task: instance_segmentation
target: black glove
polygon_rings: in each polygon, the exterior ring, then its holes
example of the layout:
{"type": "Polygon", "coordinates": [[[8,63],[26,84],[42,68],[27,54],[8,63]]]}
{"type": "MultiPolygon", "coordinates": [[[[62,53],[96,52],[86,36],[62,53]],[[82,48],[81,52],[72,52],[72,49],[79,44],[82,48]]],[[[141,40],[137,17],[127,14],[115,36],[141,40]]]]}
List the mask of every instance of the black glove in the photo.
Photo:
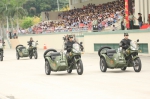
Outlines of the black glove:
{"type": "Polygon", "coordinates": [[[67,48],[67,52],[71,52],[71,48],[67,48]]]}
{"type": "Polygon", "coordinates": [[[127,49],[129,46],[128,45],[124,45],[123,48],[127,49]]]}

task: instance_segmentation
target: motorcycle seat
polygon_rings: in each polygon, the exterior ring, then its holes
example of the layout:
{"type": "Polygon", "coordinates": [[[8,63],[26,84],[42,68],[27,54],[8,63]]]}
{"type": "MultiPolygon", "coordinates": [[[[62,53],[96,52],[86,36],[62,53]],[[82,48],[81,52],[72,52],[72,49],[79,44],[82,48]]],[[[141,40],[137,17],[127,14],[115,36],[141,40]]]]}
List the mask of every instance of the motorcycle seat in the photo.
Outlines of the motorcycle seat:
{"type": "Polygon", "coordinates": [[[106,52],[107,56],[110,58],[112,58],[115,53],[117,53],[115,49],[108,49],[106,52]]]}
{"type": "Polygon", "coordinates": [[[60,56],[61,55],[60,52],[54,52],[49,54],[51,55],[49,56],[60,56]]]}
{"type": "Polygon", "coordinates": [[[50,56],[53,61],[55,60],[56,56],[60,56],[61,54],[58,52],[52,52],[54,53],[50,53],[50,56]]]}

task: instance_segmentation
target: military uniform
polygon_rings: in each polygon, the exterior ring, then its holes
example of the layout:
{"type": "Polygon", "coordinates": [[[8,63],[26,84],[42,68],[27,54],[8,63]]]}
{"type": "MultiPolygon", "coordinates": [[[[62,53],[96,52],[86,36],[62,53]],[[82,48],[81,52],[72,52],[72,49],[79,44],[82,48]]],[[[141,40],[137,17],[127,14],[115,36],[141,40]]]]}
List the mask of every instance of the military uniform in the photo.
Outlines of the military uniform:
{"type": "MultiPolygon", "coordinates": [[[[119,47],[122,47],[125,51],[130,45],[131,40],[129,39],[122,39],[119,45],[121,46],[119,47]]],[[[128,33],[124,33],[124,36],[128,36],[128,33]]]]}
{"type": "Polygon", "coordinates": [[[126,50],[130,45],[131,40],[129,39],[122,39],[120,43],[120,47],[121,47],[126,50]]]}
{"type": "Polygon", "coordinates": [[[66,44],[66,48],[64,48],[68,51],[66,52],[70,52],[72,48],[74,43],[76,42],[74,41],[70,41],[68,40],[66,44]]]}
{"type": "Polygon", "coordinates": [[[65,50],[67,50],[66,56],[69,64],[70,64],[69,56],[69,52],[70,54],[72,47],[73,49],[73,43],[74,45],[75,41],[70,41],[69,38],[73,38],[74,37],[70,35],[67,42],[65,44],[65,50]]]}

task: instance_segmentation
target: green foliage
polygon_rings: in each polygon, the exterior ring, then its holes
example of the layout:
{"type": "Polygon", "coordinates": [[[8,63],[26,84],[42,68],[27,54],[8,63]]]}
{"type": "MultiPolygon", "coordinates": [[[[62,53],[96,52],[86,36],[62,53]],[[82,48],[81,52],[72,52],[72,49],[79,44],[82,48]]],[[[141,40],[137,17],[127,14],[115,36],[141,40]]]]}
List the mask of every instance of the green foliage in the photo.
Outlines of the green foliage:
{"type": "MultiPolygon", "coordinates": [[[[38,16],[42,13],[40,12],[47,11],[56,11],[58,7],[57,4],[57,0],[28,0],[27,2],[23,4],[23,8],[27,10],[25,11],[27,11],[29,16],[34,16],[34,15],[38,16]]],[[[69,4],[69,0],[59,0],[59,4],[60,8],[61,9],[68,5],[69,4]]]]}
{"type": "Polygon", "coordinates": [[[25,29],[31,27],[33,25],[33,21],[31,17],[27,17],[23,19],[22,22],[21,27],[25,29]]]}

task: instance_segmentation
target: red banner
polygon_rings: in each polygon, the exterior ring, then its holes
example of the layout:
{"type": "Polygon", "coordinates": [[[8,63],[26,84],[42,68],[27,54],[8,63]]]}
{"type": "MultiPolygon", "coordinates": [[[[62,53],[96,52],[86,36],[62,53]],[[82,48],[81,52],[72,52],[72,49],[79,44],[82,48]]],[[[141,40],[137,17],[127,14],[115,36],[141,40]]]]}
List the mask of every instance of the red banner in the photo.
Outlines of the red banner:
{"type": "Polygon", "coordinates": [[[128,8],[129,4],[128,6],[129,2],[128,0],[125,0],[125,14],[126,24],[126,28],[130,29],[128,28],[130,27],[129,24],[129,6],[128,8]]]}

